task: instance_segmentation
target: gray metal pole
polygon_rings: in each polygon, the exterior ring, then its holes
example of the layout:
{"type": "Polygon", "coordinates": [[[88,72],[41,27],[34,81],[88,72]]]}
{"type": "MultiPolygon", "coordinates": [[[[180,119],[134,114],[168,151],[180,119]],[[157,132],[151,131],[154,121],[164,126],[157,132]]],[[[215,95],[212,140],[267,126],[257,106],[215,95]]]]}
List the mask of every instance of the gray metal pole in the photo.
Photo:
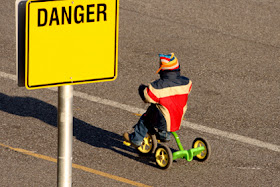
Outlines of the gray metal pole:
{"type": "Polygon", "coordinates": [[[62,86],[58,88],[58,146],[57,179],[57,186],[60,187],[71,187],[72,185],[72,155],[73,133],[73,86],[71,85],[65,85],[67,86],[62,86]]]}

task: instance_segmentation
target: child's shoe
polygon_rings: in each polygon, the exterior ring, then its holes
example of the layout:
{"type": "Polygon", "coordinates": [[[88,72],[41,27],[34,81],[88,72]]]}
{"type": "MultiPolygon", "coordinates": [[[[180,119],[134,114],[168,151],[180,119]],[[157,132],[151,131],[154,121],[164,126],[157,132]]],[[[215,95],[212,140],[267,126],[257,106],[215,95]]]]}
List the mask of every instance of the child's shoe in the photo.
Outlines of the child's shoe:
{"type": "Polygon", "coordinates": [[[132,142],[131,141],[129,137],[129,133],[125,132],[123,135],[125,141],[131,144],[132,146],[136,148],[138,147],[140,147],[132,142]]]}

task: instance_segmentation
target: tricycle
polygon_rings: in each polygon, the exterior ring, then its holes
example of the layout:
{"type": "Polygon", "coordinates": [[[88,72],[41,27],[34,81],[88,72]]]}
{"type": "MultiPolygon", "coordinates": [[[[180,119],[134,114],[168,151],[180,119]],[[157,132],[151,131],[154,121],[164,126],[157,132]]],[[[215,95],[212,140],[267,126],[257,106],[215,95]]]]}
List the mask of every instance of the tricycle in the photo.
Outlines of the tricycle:
{"type": "MultiPolygon", "coordinates": [[[[161,141],[157,138],[156,133],[152,133],[148,132],[142,142],[141,146],[140,146],[135,149],[141,154],[154,154],[157,166],[162,169],[167,169],[171,167],[173,161],[180,158],[184,158],[189,162],[195,159],[196,160],[201,162],[205,161],[209,158],[211,150],[210,151],[210,146],[206,140],[202,138],[197,138],[193,141],[191,149],[185,150],[184,149],[179,138],[178,134],[175,132],[171,132],[177,143],[179,150],[172,153],[171,149],[165,144],[167,143],[159,142],[161,141]]],[[[132,144],[130,142],[124,141],[124,145],[129,146],[132,144]]]]}

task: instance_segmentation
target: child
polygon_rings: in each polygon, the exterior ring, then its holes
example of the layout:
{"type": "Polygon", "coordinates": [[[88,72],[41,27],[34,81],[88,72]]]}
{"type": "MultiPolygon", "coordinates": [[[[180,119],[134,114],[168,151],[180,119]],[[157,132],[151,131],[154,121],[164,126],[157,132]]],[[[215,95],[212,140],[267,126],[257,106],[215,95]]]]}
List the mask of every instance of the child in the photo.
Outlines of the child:
{"type": "Polygon", "coordinates": [[[153,82],[147,86],[143,85],[140,85],[138,90],[140,96],[144,102],[151,103],[147,110],[141,117],[137,124],[134,127],[134,132],[130,134],[126,132],[123,136],[126,141],[131,143],[135,147],[141,146],[141,144],[145,136],[148,131],[153,132],[155,128],[158,130],[157,134],[157,138],[163,141],[170,141],[170,132],[174,132],[179,130],[183,117],[187,109],[188,96],[191,90],[192,84],[191,80],[186,77],[180,75],[180,65],[177,59],[173,53],[165,55],[163,54],[159,54],[160,62],[160,67],[157,72],[160,74],[160,79],[153,82]]]}

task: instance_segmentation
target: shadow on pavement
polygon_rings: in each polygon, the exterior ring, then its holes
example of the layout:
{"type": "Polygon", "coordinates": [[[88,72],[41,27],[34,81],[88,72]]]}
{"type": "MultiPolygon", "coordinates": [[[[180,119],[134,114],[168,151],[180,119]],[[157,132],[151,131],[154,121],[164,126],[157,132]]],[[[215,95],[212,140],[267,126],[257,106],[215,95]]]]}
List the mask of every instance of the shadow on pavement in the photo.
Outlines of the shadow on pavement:
{"type": "MultiPolygon", "coordinates": [[[[151,163],[153,157],[136,157],[130,154],[126,153],[128,151],[135,152],[135,149],[123,145],[123,137],[120,135],[91,125],[79,119],[74,117],[73,120],[73,134],[76,138],[78,140],[88,144],[92,146],[109,149],[131,159],[133,159],[148,165],[155,167],[155,164],[151,163]],[[124,153],[121,149],[125,151],[124,153]]],[[[0,93],[0,110],[8,113],[24,117],[32,117],[40,120],[52,126],[57,127],[57,107],[35,98],[29,97],[13,97],[0,93]]]]}

